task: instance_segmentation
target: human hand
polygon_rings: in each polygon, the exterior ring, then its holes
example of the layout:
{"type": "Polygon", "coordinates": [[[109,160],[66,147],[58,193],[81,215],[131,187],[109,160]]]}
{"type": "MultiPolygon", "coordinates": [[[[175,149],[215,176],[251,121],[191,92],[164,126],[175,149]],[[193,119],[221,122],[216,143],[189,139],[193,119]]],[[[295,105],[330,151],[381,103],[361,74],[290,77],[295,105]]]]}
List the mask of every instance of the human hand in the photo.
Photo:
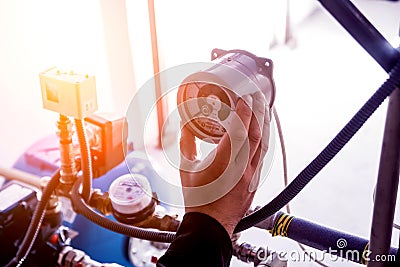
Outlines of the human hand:
{"type": "Polygon", "coordinates": [[[180,144],[181,156],[180,174],[184,197],[186,212],[199,212],[207,214],[217,220],[227,231],[231,237],[234,229],[249,208],[252,201],[259,182],[263,159],[268,149],[270,129],[270,115],[269,108],[262,93],[258,92],[252,95],[246,95],[237,102],[235,114],[229,127],[216,148],[203,160],[196,159],[197,153],[195,138],[185,125],[182,128],[180,144]]]}

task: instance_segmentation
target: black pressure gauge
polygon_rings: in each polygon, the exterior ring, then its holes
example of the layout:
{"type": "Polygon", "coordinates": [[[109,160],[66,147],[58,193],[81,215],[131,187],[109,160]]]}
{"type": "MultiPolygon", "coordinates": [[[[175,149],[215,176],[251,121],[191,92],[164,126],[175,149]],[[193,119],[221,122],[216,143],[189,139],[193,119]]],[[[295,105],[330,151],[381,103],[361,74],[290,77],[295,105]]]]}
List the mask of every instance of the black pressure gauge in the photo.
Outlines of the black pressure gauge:
{"type": "Polygon", "coordinates": [[[205,70],[194,73],[185,78],[179,87],[177,97],[178,110],[183,123],[189,126],[189,128],[194,135],[203,140],[214,143],[218,143],[231,123],[234,110],[238,99],[246,94],[250,94],[260,91],[265,95],[266,105],[272,108],[275,97],[275,86],[272,76],[273,64],[270,59],[260,58],[246,51],[240,50],[233,50],[227,51],[215,49],[212,52],[212,59],[215,65],[205,70]]]}

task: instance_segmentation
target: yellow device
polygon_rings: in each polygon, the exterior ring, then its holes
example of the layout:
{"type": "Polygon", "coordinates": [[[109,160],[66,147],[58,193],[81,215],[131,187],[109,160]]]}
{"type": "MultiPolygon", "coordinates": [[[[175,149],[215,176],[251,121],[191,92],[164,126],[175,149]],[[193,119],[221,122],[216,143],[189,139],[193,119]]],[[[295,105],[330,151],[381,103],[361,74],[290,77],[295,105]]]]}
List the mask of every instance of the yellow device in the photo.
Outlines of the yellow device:
{"type": "Polygon", "coordinates": [[[94,113],[97,109],[97,98],[95,77],[93,76],[78,74],[72,71],[66,72],[54,67],[39,74],[42,94],[43,107],[46,109],[57,112],[63,115],[73,117],[77,119],[82,119],[94,113]]]}

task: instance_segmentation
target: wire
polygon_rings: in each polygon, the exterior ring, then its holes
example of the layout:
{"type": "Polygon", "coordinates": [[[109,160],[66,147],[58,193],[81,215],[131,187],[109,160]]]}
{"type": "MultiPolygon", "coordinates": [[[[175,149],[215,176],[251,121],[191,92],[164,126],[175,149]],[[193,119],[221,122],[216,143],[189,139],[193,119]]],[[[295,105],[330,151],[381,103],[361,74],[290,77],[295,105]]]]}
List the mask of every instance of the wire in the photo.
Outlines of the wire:
{"type": "Polygon", "coordinates": [[[334,138],[304,170],[283,190],[271,201],[265,206],[251,214],[241,219],[233,232],[239,232],[249,228],[264,220],[278,211],[282,208],[301,192],[312,179],[331,161],[352,138],[383,102],[398,86],[400,83],[400,60],[392,70],[389,77],[342,129],[334,138]]]}
{"type": "MultiPolygon", "coordinates": [[[[273,108],[273,113],[275,120],[278,132],[280,143],[282,155],[283,171],[284,185],[285,187],[289,184],[288,179],[287,160],[287,156],[283,133],[281,124],[279,116],[275,106],[273,108]]],[[[301,243],[297,242],[298,245],[307,256],[316,263],[321,266],[326,267],[330,267],[321,261],[315,258],[314,257],[313,255],[309,253],[306,249],[301,243]]],[[[291,209],[289,203],[287,203],[286,206],[286,210],[289,215],[291,213],[291,209]]]]}
{"type": "Polygon", "coordinates": [[[81,166],[83,178],[82,195],[85,201],[89,201],[91,193],[92,187],[92,181],[93,177],[92,164],[89,144],[87,136],[84,125],[84,121],[81,119],[75,119],[75,124],[80,148],[81,158],[81,166]]]}
{"type": "Polygon", "coordinates": [[[53,192],[59,184],[60,170],[58,170],[51,178],[49,182],[43,191],[41,198],[34,212],[30,223],[28,229],[20,246],[17,252],[15,257],[6,265],[3,267],[21,266],[28,256],[33,246],[40,231],[40,227],[44,217],[47,204],[53,192]]]}

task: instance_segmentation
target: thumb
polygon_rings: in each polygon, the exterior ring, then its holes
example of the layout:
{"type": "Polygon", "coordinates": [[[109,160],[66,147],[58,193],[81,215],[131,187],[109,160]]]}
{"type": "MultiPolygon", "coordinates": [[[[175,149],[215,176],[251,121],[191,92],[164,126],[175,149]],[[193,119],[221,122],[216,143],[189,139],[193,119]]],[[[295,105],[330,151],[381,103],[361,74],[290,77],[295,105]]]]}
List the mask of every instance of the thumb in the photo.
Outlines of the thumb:
{"type": "Polygon", "coordinates": [[[185,160],[192,161],[196,159],[197,153],[195,140],[195,136],[191,133],[186,124],[183,124],[181,128],[180,148],[181,158],[184,158],[185,160]]]}

